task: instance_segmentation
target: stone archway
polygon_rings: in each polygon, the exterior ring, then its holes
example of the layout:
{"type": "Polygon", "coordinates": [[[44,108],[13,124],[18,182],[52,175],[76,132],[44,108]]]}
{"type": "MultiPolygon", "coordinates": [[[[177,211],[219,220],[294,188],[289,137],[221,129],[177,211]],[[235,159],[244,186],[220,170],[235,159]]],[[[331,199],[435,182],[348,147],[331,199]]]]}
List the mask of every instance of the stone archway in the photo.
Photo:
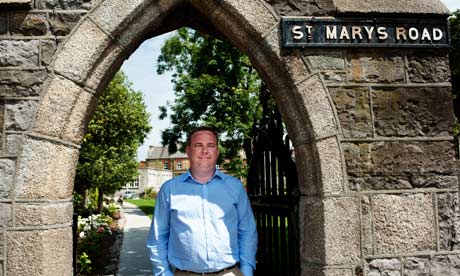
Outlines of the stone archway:
{"type": "MultiPolygon", "coordinates": [[[[35,206],[42,215],[50,214],[50,205],[58,207],[53,212],[62,219],[62,226],[56,228],[56,221],[45,222],[40,233],[47,242],[37,241],[27,243],[27,248],[20,246],[8,249],[8,264],[19,263],[24,256],[21,252],[27,251],[26,256],[44,257],[37,266],[17,267],[8,267],[8,271],[28,271],[32,274],[42,273],[47,274],[63,275],[70,270],[70,216],[69,207],[78,148],[99,90],[104,87],[126,56],[130,54],[145,37],[148,28],[159,27],[168,13],[184,1],[161,1],[156,3],[147,1],[106,1],[101,2],[74,30],[55,57],[52,67],[55,73],[47,79],[37,111],[33,128],[28,134],[19,158],[17,176],[17,199],[50,200],[35,206]],[[60,252],[57,258],[46,259],[46,252],[60,252]],[[54,243],[53,239],[59,239],[61,243],[54,243]]],[[[261,2],[242,3],[234,1],[223,3],[208,1],[193,1],[191,5],[200,12],[235,44],[248,53],[271,88],[283,114],[300,159],[303,155],[314,156],[312,160],[322,171],[311,175],[328,175],[322,179],[304,176],[305,186],[320,187],[325,186],[328,192],[340,192],[343,188],[342,161],[337,137],[338,129],[334,111],[326,91],[319,77],[309,73],[301,57],[295,55],[284,57],[280,56],[278,17],[261,2]],[[320,112],[321,116],[308,116],[320,112]],[[327,155],[337,161],[328,160],[327,155]]],[[[24,240],[24,236],[36,234],[26,231],[17,234],[16,240],[24,240]]],[[[311,166],[310,173],[316,170],[311,166]]],[[[356,245],[358,236],[354,236],[356,245]]]]}
{"type": "MultiPolygon", "coordinates": [[[[202,20],[228,39],[248,55],[271,90],[285,122],[295,147],[301,193],[300,214],[302,275],[351,275],[365,267],[371,267],[369,259],[399,258],[401,264],[403,256],[418,256],[427,250],[433,250],[433,236],[443,232],[436,227],[435,234],[426,229],[436,225],[438,209],[423,213],[423,223],[411,224],[410,213],[402,207],[405,203],[422,209],[435,203],[428,195],[453,197],[453,189],[410,191],[408,195],[397,192],[398,196],[387,196],[388,192],[383,192],[377,196],[350,188],[348,178],[351,176],[361,182],[367,175],[358,178],[354,166],[374,171],[379,169],[367,166],[372,162],[372,153],[380,150],[381,142],[375,134],[359,140],[343,134],[350,130],[348,124],[360,124],[359,120],[341,118],[345,104],[330,95],[345,94],[340,88],[351,84],[342,74],[349,75],[354,88],[363,86],[370,91],[364,93],[354,90],[350,93],[365,94],[358,101],[373,98],[375,83],[385,84],[392,80],[401,84],[398,70],[391,79],[377,64],[381,63],[410,74],[411,67],[406,62],[401,70],[397,53],[388,54],[380,52],[366,53],[328,50],[316,51],[285,50],[281,48],[280,15],[287,11],[270,1],[212,0],[155,0],[102,0],[97,3],[72,31],[55,55],[48,69],[49,75],[42,86],[32,126],[21,135],[22,142],[13,161],[4,161],[14,190],[7,201],[11,219],[7,221],[4,233],[6,248],[3,261],[7,275],[71,275],[71,196],[79,146],[98,96],[123,61],[144,40],[166,25],[171,24],[171,14],[180,10],[185,17],[190,9],[201,16],[202,20]],[[391,241],[375,220],[392,211],[400,213],[409,230],[422,230],[428,233],[416,237],[417,246],[407,246],[408,235],[405,227],[393,225],[399,240],[391,241]],[[367,80],[363,78],[383,73],[384,78],[367,80]],[[331,80],[336,82],[331,90],[331,80]],[[367,86],[358,83],[372,83],[367,86]],[[422,243],[427,236],[427,244],[422,243]]],[[[349,6],[348,1],[331,1],[299,5],[301,13],[309,15],[333,15],[337,12],[439,14],[438,18],[445,18],[445,12],[438,2],[417,1],[417,6],[408,10],[400,4],[368,6],[368,1],[359,1],[359,6],[349,6]]],[[[406,156],[411,156],[413,148],[418,146],[433,155],[436,149],[446,150],[448,156],[453,155],[446,147],[450,140],[449,134],[432,140],[445,143],[434,144],[427,150],[421,145],[412,143],[406,146],[406,156]]],[[[423,62],[423,57],[406,53],[405,58],[413,57],[413,62],[423,62]]],[[[392,145],[397,151],[399,138],[391,138],[392,145]]],[[[446,254],[440,246],[431,255],[446,254]]],[[[436,59],[442,64],[445,57],[436,59]]],[[[383,177],[393,172],[382,172],[383,177]]],[[[438,81],[447,87],[444,79],[438,81]]],[[[445,99],[451,99],[443,91],[445,99]]]]}

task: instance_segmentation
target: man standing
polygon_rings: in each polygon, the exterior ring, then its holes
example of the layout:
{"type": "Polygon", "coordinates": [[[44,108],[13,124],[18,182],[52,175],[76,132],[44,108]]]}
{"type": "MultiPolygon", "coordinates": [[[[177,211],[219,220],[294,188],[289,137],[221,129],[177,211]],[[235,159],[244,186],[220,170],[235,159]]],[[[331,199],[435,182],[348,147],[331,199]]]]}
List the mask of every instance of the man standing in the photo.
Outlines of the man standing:
{"type": "Polygon", "coordinates": [[[164,183],[158,195],[147,244],[155,275],[175,276],[186,275],[236,275],[252,276],[255,265],[255,258],[257,247],[257,232],[254,218],[246,192],[240,181],[233,177],[225,174],[216,169],[216,163],[219,155],[217,134],[213,128],[201,127],[192,131],[187,139],[186,152],[190,160],[190,168],[188,172],[164,183]]]}

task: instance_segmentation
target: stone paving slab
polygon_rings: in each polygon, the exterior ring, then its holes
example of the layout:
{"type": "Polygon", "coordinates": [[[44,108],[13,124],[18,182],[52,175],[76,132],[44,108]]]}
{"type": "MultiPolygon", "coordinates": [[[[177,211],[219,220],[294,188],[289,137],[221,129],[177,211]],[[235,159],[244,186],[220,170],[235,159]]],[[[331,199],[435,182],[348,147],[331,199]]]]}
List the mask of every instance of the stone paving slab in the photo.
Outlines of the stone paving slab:
{"type": "Polygon", "coordinates": [[[146,246],[146,242],[151,221],[141,210],[134,205],[126,202],[123,202],[123,210],[125,218],[124,236],[120,256],[120,262],[118,274],[120,276],[152,276],[152,267],[148,256],[148,252],[146,246]]]}

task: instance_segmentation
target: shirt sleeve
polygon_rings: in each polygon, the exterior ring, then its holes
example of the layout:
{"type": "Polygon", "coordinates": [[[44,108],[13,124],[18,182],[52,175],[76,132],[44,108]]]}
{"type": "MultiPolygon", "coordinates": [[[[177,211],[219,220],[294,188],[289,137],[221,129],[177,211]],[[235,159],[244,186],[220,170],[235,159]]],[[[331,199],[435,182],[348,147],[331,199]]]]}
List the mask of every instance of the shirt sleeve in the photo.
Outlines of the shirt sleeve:
{"type": "Polygon", "coordinates": [[[239,253],[240,269],[244,276],[252,276],[255,268],[256,262],[257,241],[258,241],[256,225],[254,217],[248,197],[246,191],[242,188],[239,194],[238,207],[237,206],[238,214],[238,237],[239,253]]]}
{"type": "Polygon", "coordinates": [[[170,222],[169,221],[169,203],[166,186],[164,184],[158,195],[154,210],[154,215],[151,224],[147,242],[147,246],[149,253],[149,257],[153,266],[153,272],[155,276],[173,276],[174,274],[170,268],[168,260],[168,246],[170,230],[169,229],[170,222]]]}

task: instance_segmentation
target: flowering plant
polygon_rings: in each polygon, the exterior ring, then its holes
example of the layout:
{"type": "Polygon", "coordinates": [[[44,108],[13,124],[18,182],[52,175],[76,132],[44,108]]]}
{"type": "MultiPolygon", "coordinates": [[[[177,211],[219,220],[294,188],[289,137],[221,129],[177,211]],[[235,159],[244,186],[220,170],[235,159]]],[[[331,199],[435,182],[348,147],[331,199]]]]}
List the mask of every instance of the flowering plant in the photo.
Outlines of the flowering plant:
{"type": "Polygon", "coordinates": [[[110,226],[113,220],[111,217],[103,214],[93,214],[86,218],[78,217],[78,224],[77,229],[79,240],[78,238],[77,250],[79,253],[78,259],[81,261],[78,267],[78,275],[87,275],[95,267],[92,267],[93,263],[97,263],[97,260],[101,258],[105,253],[100,251],[108,239],[112,236],[112,232],[110,226]]]}
{"type": "Polygon", "coordinates": [[[112,202],[106,203],[104,202],[103,206],[102,213],[112,218],[119,218],[121,206],[117,203],[116,202],[112,202]]]}
{"type": "Polygon", "coordinates": [[[120,217],[121,208],[116,202],[104,202],[101,214],[93,214],[86,217],[78,216],[77,232],[78,236],[77,253],[77,275],[98,275],[103,272],[104,267],[107,262],[107,250],[115,240],[116,235],[112,234],[112,230],[116,231],[117,227],[117,221],[120,217]]]}
{"type": "Polygon", "coordinates": [[[109,226],[112,223],[113,219],[107,215],[99,214],[94,214],[86,218],[78,217],[78,229],[79,237],[82,238],[90,236],[94,234],[93,231],[100,234],[105,233],[111,234],[112,233],[109,226]]]}

